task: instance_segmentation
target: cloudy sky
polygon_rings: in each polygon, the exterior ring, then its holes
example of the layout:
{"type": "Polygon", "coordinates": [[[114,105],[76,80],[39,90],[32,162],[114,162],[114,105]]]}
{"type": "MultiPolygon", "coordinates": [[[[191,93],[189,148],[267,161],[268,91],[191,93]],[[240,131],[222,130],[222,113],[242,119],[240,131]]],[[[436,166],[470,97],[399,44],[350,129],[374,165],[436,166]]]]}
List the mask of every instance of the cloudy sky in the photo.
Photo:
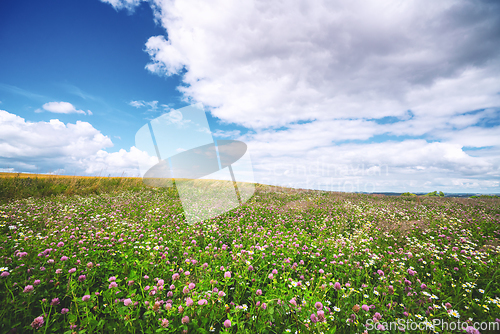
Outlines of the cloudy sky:
{"type": "Polygon", "coordinates": [[[205,109],[215,139],[238,139],[247,143],[252,158],[255,181],[268,184],[339,191],[396,192],[426,192],[430,191],[500,193],[500,2],[484,0],[389,0],[281,1],[141,0],[21,1],[0,2],[0,170],[85,175],[139,175],[138,160],[148,157],[136,147],[135,133],[150,120],[188,105],[197,104],[205,109]]]}

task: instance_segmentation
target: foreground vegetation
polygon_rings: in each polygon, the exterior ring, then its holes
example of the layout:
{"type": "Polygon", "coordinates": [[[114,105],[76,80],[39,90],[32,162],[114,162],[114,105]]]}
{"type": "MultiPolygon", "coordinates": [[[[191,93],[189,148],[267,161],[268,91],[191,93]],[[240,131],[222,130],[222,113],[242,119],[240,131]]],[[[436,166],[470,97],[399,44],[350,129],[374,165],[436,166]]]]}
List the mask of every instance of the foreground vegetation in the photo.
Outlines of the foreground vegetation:
{"type": "Polygon", "coordinates": [[[500,322],[500,273],[499,269],[500,199],[475,199],[392,197],[296,190],[258,185],[254,197],[241,207],[214,219],[190,226],[185,223],[181,204],[174,190],[139,188],[69,196],[35,197],[7,202],[0,207],[0,301],[0,332],[73,333],[288,333],[346,333],[410,331],[408,323],[427,323],[423,332],[455,332],[436,324],[436,320],[467,323],[463,330],[473,334],[475,322],[500,322]],[[391,322],[398,322],[400,329],[390,327],[391,322]]]}

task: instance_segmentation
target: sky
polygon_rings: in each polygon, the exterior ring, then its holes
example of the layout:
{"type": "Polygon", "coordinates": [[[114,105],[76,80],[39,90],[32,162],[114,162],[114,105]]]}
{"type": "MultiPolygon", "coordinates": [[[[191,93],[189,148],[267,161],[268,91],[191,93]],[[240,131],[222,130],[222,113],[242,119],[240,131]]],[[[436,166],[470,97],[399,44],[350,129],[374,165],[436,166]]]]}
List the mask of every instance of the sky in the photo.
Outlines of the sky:
{"type": "Polygon", "coordinates": [[[135,142],[136,134],[145,124],[163,115],[175,116],[178,109],[192,105],[204,109],[214,140],[234,139],[247,143],[255,182],[299,188],[365,192],[428,192],[436,190],[451,193],[500,193],[500,2],[484,0],[338,0],[320,1],[292,0],[281,1],[167,0],[58,0],[44,1],[0,1],[0,171],[51,173],[70,175],[141,176],[139,165],[145,154],[135,142]]]}

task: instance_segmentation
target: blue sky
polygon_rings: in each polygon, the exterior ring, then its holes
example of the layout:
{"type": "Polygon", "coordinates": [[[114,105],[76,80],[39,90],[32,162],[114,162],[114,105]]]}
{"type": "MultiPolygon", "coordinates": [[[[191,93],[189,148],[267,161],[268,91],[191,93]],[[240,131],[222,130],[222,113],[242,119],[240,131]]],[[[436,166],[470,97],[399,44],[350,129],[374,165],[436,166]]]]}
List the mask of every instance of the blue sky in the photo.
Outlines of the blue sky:
{"type": "Polygon", "coordinates": [[[88,175],[139,175],[138,160],[142,155],[135,145],[135,133],[149,120],[192,104],[203,106],[216,139],[238,139],[247,143],[252,158],[255,182],[305,188],[345,191],[429,191],[499,193],[500,184],[500,4],[488,1],[424,1],[420,2],[382,1],[331,1],[308,3],[293,0],[277,3],[263,3],[245,0],[237,5],[213,1],[117,0],[57,1],[3,1],[0,6],[0,170],[88,175]]]}

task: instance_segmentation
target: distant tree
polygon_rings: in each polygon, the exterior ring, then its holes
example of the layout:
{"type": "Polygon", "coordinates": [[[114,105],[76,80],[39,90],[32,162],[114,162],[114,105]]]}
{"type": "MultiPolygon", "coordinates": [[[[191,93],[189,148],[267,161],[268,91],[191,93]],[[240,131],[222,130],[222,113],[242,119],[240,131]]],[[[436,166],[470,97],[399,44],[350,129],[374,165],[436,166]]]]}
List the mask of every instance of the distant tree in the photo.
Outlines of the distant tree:
{"type": "Polygon", "coordinates": [[[410,196],[415,197],[418,195],[408,192],[404,192],[406,193],[403,193],[399,196],[410,196]]]}

